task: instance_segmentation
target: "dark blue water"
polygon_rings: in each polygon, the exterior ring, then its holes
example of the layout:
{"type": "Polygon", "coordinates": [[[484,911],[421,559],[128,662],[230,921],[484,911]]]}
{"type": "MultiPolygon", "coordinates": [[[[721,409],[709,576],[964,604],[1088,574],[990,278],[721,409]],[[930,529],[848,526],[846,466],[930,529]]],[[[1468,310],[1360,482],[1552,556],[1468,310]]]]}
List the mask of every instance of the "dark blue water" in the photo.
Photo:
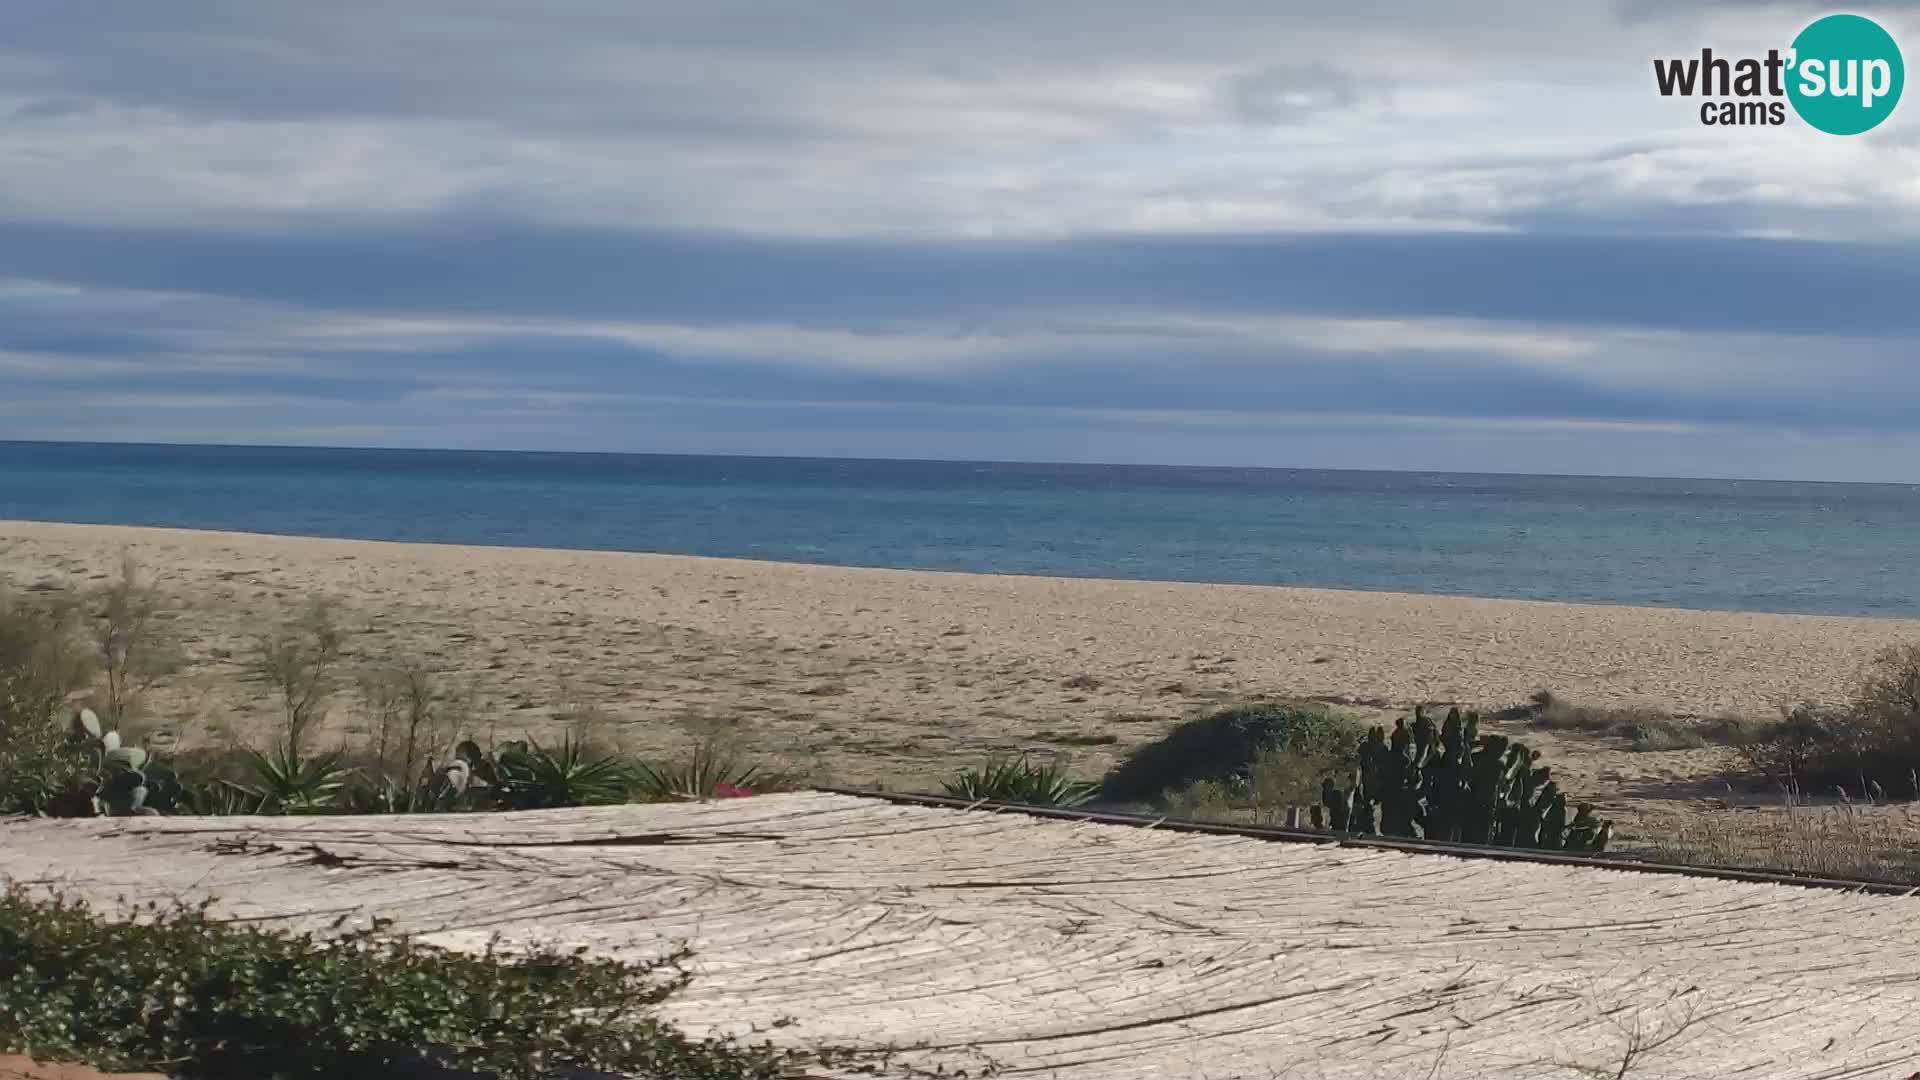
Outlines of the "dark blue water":
{"type": "Polygon", "coordinates": [[[1031,574],[1277,584],[1737,610],[1920,616],[1920,486],[1265,469],[480,452],[0,443],[0,518],[184,527],[392,540],[664,552],[839,564],[1031,574]]]}

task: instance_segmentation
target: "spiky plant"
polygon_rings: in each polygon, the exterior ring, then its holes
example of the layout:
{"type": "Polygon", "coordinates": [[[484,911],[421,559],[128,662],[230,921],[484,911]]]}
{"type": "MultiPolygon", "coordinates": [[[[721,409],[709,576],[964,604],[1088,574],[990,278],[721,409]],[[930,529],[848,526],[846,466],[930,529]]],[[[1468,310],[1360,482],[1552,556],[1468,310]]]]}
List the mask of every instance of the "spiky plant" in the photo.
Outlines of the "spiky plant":
{"type": "Polygon", "coordinates": [[[731,750],[708,740],[697,745],[688,757],[672,761],[635,763],[631,779],[634,797],[644,801],[687,801],[750,794],[768,780],[757,765],[744,762],[731,750]]]}
{"type": "Polygon", "coordinates": [[[1097,785],[1073,780],[1058,761],[1036,766],[1024,755],[1013,757],[997,755],[990,757],[979,767],[958,773],[943,785],[947,793],[955,797],[1047,806],[1077,806],[1092,801],[1098,790],[1097,785]]]}
{"type": "Polygon", "coordinates": [[[245,752],[249,781],[232,785],[255,802],[254,812],[266,814],[308,814],[329,812],[338,808],[342,794],[351,776],[351,770],[340,765],[336,755],[304,756],[282,744],[267,753],[251,750],[245,752]]]}
{"type": "Polygon", "coordinates": [[[585,743],[568,735],[557,749],[549,750],[530,738],[525,744],[509,744],[495,752],[496,795],[514,809],[539,809],[611,804],[625,801],[626,778],[623,763],[615,756],[593,754],[585,743]]]}

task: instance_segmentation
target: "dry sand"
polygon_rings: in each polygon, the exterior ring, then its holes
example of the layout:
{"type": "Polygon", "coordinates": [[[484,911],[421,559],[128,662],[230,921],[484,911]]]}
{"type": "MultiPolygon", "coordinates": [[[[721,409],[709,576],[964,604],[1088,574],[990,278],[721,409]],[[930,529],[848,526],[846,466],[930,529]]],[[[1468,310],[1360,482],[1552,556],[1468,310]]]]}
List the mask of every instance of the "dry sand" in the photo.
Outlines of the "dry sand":
{"type": "MultiPolygon", "coordinates": [[[[641,554],[405,544],[140,528],[0,521],[0,575],[22,588],[73,590],[101,584],[129,550],[162,588],[188,662],[149,696],[153,718],[188,738],[257,739],[271,727],[274,704],[246,668],[261,633],[318,593],[338,601],[354,667],[418,660],[488,700],[482,722],[502,737],[583,721],[636,753],[676,748],[715,732],[827,780],[920,789],[990,749],[1065,751],[1078,771],[1096,775],[1120,753],[1212,703],[1266,697],[1326,697],[1397,707],[1420,701],[1504,707],[1543,687],[1582,703],[1650,706],[1686,715],[1769,715],[1794,700],[1843,698],[1875,650],[1920,636],[1920,622],[1596,606],[1349,591],[890,571],[641,554]]],[[[1621,802],[1688,794],[1722,751],[1630,753],[1615,740],[1539,734],[1547,759],[1575,793],[1621,802]]],[[[326,723],[342,737],[367,726],[350,693],[339,696],[326,723]]]]}

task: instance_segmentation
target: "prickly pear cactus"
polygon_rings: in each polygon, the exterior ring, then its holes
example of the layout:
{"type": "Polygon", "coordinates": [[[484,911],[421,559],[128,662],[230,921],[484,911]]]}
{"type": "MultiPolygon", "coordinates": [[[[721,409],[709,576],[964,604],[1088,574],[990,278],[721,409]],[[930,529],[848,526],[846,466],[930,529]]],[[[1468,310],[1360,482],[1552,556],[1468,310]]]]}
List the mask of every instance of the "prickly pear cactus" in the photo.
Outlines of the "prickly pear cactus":
{"type": "Polygon", "coordinates": [[[1452,708],[1438,727],[1417,707],[1411,724],[1397,720],[1391,733],[1377,726],[1370,730],[1359,751],[1359,765],[1344,792],[1330,778],[1322,782],[1321,805],[1313,810],[1314,825],[1341,831],[1538,849],[1592,852],[1602,851],[1611,838],[1611,823],[1594,815],[1590,806],[1581,805],[1569,822],[1565,797],[1552,780],[1549,768],[1537,765],[1539,753],[1501,735],[1479,736],[1479,715],[1452,708]]]}
{"type": "MultiPolygon", "coordinates": [[[[119,732],[105,726],[93,709],[82,707],[73,714],[69,741],[77,750],[90,755],[94,771],[87,800],[94,814],[100,816],[155,815],[159,810],[148,803],[155,789],[149,783],[150,755],[143,747],[124,745],[119,732]]],[[[165,779],[171,784],[171,771],[164,771],[165,779]]]]}

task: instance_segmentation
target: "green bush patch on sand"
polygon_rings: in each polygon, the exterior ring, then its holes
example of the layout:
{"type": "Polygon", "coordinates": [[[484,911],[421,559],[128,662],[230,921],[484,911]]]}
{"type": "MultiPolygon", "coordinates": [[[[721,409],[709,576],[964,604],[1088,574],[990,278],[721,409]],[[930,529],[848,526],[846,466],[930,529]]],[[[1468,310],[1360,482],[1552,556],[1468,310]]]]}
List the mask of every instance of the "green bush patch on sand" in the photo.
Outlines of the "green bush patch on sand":
{"type": "Polygon", "coordinates": [[[653,1017],[652,1010],[685,983],[677,955],[638,965],[551,951],[466,955],[364,931],[332,939],[240,926],[214,919],[202,908],[149,906],[134,922],[110,922],[76,901],[32,898],[14,886],[0,900],[0,1052],[25,1052],[42,1061],[81,1061],[108,1069],[136,1069],[217,1080],[266,1077],[418,1077],[443,1069],[509,1080],[549,1075],[562,1065],[652,1079],[710,1080],[780,1076],[791,1056],[766,1048],[688,1039],[653,1017]]]}
{"type": "Polygon", "coordinates": [[[1035,765],[1025,756],[1010,757],[997,755],[988,758],[981,766],[960,772],[943,784],[946,793],[953,797],[1040,806],[1078,806],[1090,801],[1096,793],[1096,785],[1072,780],[1061,761],[1035,765]]]}
{"type": "Polygon", "coordinates": [[[1351,757],[1364,733],[1357,724],[1324,706],[1262,703],[1228,708],[1180,724],[1160,740],[1138,747],[1108,773],[1101,785],[1102,802],[1152,802],[1197,784],[1246,785],[1252,780],[1256,763],[1277,753],[1310,760],[1324,757],[1337,760],[1351,757]]]}

